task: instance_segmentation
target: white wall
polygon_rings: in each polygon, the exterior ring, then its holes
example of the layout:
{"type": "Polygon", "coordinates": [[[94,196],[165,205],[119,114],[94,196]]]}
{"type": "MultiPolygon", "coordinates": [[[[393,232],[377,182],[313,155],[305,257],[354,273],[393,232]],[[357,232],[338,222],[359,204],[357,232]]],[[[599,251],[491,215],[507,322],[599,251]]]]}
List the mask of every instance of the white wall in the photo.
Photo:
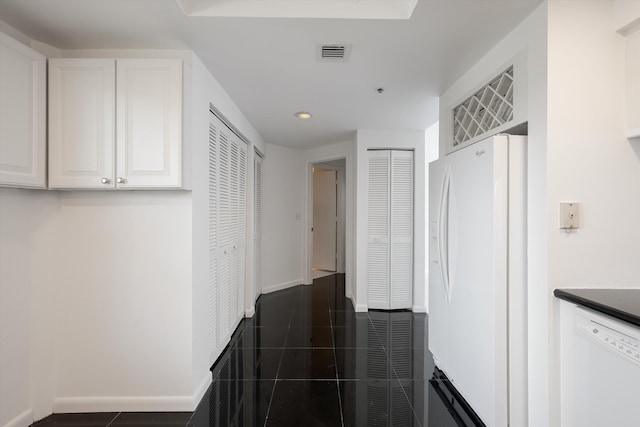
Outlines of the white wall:
{"type": "Polygon", "coordinates": [[[357,201],[356,224],[356,270],[355,305],[356,311],[366,311],[368,306],[367,295],[367,226],[368,222],[367,207],[367,175],[368,165],[367,149],[414,149],[414,279],[413,312],[426,312],[426,280],[425,276],[426,248],[425,244],[426,232],[426,198],[427,192],[425,175],[427,167],[425,141],[425,131],[358,130],[356,140],[356,182],[357,188],[356,197],[357,201]]]}
{"type": "Polygon", "coordinates": [[[60,210],[58,214],[58,240],[62,254],[58,259],[60,276],[51,278],[51,285],[57,286],[57,321],[56,358],[57,384],[54,405],[55,412],[133,410],[188,410],[192,408],[191,358],[191,194],[187,192],[69,192],[60,194],[60,210]]]}
{"type": "Polygon", "coordinates": [[[612,30],[613,3],[608,1],[583,1],[578,8],[567,2],[551,2],[549,6],[549,34],[548,179],[552,184],[548,189],[549,257],[549,287],[640,287],[640,224],[637,220],[640,216],[640,143],[625,139],[625,37],[612,30]],[[558,229],[558,205],[560,201],[580,201],[581,228],[570,234],[558,229]],[[565,55],[569,49],[573,54],[565,55]]]}
{"type": "MultiPolygon", "coordinates": [[[[526,68],[527,118],[529,124],[528,155],[528,305],[529,328],[528,347],[529,371],[529,426],[550,426],[550,396],[554,393],[550,384],[550,362],[552,355],[550,329],[550,304],[552,297],[548,289],[547,268],[547,138],[546,98],[547,60],[546,54],[547,42],[547,6],[546,1],[492,49],[453,85],[441,95],[441,117],[450,114],[449,107],[462,99],[502,69],[504,65],[517,55],[524,55],[526,68]]],[[[445,153],[444,148],[448,142],[445,138],[451,133],[449,129],[443,129],[444,122],[440,121],[440,154],[445,153]]]]}
{"type": "Polygon", "coordinates": [[[264,192],[263,197],[262,272],[262,292],[266,293],[304,283],[302,268],[303,260],[301,248],[304,247],[302,234],[303,216],[303,169],[302,155],[300,151],[274,145],[266,144],[267,150],[263,165],[264,192]]]}
{"type": "MultiPolygon", "coordinates": [[[[50,315],[54,312],[42,306],[41,301],[33,300],[35,275],[34,270],[34,245],[39,238],[42,228],[46,228],[51,216],[58,208],[57,194],[41,191],[0,188],[0,425],[4,426],[10,422],[24,426],[29,425],[33,420],[30,391],[31,368],[33,361],[31,355],[34,344],[30,334],[34,327],[33,318],[50,315]]],[[[42,377],[41,388],[50,390],[51,383],[48,378],[42,377]]],[[[38,343],[38,350],[51,344],[51,340],[46,338],[38,343]]],[[[46,356],[50,366],[52,353],[48,352],[46,356]]]]}
{"type": "MultiPolygon", "coordinates": [[[[602,288],[640,288],[640,225],[637,220],[640,216],[640,143],[625,138],[625,38],[612,28],[616,3],[612,1],[581,1],[577,6],[572,2],[549,2],[548,101],[548,164],[547,221],[549,274],[547,292],[557,287],[602,288]],[[558,228],[558,204],[562,201],[576,201],[580,203],[580,229],[568,234],[558,228]]],[[[549,334],[557,334],[560,326],[559,301],[552,300],[549,334]]],[[[550,385],[553,390],[559,389],[559,348],[555,346],[550,385]]],[[[555,405],[552,420],[557,421],[559,408],[555,405]]],[[[640,17],[640,10],[636,9],[636,18],[640,17]]]]}

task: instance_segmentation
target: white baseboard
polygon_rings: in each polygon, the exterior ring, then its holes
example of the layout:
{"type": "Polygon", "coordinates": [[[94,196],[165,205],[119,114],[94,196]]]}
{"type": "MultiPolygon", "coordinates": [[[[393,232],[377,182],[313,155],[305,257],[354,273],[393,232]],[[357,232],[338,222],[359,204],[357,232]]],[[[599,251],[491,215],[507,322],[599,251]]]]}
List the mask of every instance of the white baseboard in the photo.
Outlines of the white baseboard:
{"type": "Polygon", "coordinates": [[[194,410],[194,396],[190,395],[183,396],[132,396],[78,397],[70,397],[58,398],[54,400],[54,413],[79,413],[102,412],[190,412],[194,410]]]}
{"type": "Polygon", "coordinates": [[[303,283],[303,279],[297,279],[297,280],[286,282],[281,283],[264,287],[262,289],[262,294],[266,294],[277,291],[287,289],[291,287],[299,285],[303,283]]]}
{"type": "Polygon", "coordinates": [[[356,304],[355,307],[355,311],[358,312],[367,312],[368,310],[368,305],[366,304],[356,304]]]}
{"type": "Polygon", "coordinates": [[[425,306],[413,306],[412,311],[415,313],[427,313],[427,307],[425,306]]]}
{"type": "Polygon", "coordinates": [[[32,410],[28,409],[11,420],[2,427],[28,427],[34,422],[32,410]]]}

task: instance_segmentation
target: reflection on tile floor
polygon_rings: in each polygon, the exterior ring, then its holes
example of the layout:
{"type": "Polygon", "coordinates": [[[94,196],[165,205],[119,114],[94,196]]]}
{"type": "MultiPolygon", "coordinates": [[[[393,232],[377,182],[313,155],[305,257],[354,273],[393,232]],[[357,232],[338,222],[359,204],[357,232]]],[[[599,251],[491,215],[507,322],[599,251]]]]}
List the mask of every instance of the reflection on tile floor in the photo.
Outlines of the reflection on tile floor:
{"type": "Polygon", "coordinates": [[[151,413],[75,414],[55,415],[36,423],[33,427],[64,426],[193,426],[197,427],[312,426],[394,426],[407,427],[428,426],[441,427],[466,425],[463,419],[452,414],[440,397],[444,395],[438,386],[429,383],[434,369],[433,360],[426,349],[427,329],[427,315],[408,312],[381,312],[355,313],[349,300],[344,297],[344,275],[332,275],[314,280],[313,286],[301,286],[261,296],[257,303],[255,316],[242,322],[234,334],[228,347],[212,369],[213,383],[194,413],[151,413]]]}

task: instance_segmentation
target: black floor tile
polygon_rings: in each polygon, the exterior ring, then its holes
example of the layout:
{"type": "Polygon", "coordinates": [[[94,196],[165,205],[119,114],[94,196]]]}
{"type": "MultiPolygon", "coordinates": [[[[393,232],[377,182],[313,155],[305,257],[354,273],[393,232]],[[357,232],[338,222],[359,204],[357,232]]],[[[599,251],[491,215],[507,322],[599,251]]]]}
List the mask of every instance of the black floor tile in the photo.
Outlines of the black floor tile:
{"type": "Polygon", "coordinates": [[[33,424],[32,427],[64,427],[79,426],[96,427],[100,426],[105,427],[115,419],[118,413],[82,413],[78,414],[55,414],[45,418],[33,424]]]}
{"type": "Polygon", "coordinates": [[[285,427],[294,426],[315,427],[340,426],[342,425],[337,383],[334,379],[333,381],[277,381],[268,415],[266,426],[271,427],[285,427]]]}
{"type": "Polygon", "coordinates": [[[331,321],[328,310],[297,310],[292,313],[290,326],[295,327],[332,327],[331,321]]]}
{"type": "Polygon", "coordinates": [[[265,348],[263,349],[256,349],[247,351],[244,355],[244,359],[242,361],[243,371],[242,379],[253,380],[274,380],[277,378],[284,349],[282,348],[265,348]]]}
{"type": "Polygon", "coordinates": [[[422,425],[420,418],[416,413],[404,389],[397,380],[365,380],[361,381],[339,381],[340,395],[343,411],[344,426],[392,426],[417,427],[422,425]]]}
{"type": "Polygon", "coordinates": [[[335,350],[338,378],[342,380],[388,380],[394,378],[394,372],[390,363],[385,353],[381,349],[359,348],[336,348],[335,350]]]}
{"type": "Polygon", "coordinates": [[[334,352],[333,348],[327,349],[309,348],[305,349],[295,348],[296,349],[286,348],[284,352],[281,365],[278,374],[278,379],[336,379],[336,370],[334,352]]]}
{"type": "Polygon", "coordinates": [[[289,328],[288,326],[264,326],[260,327],[245,327],[243,333],[238,342],[238,346],[242,348],[280,348],[284,347],[289,328]]]}
{"type": "Polygon", "coordinates": [[[333,332],[330,326],[297,327],[292,326],[289,330],[285,346],[288,347],[308,347],[333,348],[333,332]]]}
{"type": "Polygon", "coordinates": [[[186,426],[192,416],[192,412],[126,412],[118,414],[118,415],[109,426],[118,427],[154,426],[161,427],[182,427],[186,426]]]}
{"type": "Polygon", "coordinates": [[[274,387],[275,381],[246,381],[236,381],[233,389],[230,384],[234,381],[224,381],[214,382],[210,387],[189,422],[188,426],[197,427],[224,427],[233,426],[244,427],[263,426],[265,422],[274,387]]]}

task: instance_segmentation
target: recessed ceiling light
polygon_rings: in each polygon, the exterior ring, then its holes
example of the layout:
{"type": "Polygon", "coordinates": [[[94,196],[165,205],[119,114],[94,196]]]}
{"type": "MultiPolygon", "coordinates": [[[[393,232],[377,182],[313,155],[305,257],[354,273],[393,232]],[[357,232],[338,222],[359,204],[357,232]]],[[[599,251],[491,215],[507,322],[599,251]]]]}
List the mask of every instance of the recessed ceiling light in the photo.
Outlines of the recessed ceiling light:
{"type": "Polygon", "coordinates": [[[295,113],[295,116],[300,119],[309,119],[313,116],[310,113],[301,111],[295,113]]]}

